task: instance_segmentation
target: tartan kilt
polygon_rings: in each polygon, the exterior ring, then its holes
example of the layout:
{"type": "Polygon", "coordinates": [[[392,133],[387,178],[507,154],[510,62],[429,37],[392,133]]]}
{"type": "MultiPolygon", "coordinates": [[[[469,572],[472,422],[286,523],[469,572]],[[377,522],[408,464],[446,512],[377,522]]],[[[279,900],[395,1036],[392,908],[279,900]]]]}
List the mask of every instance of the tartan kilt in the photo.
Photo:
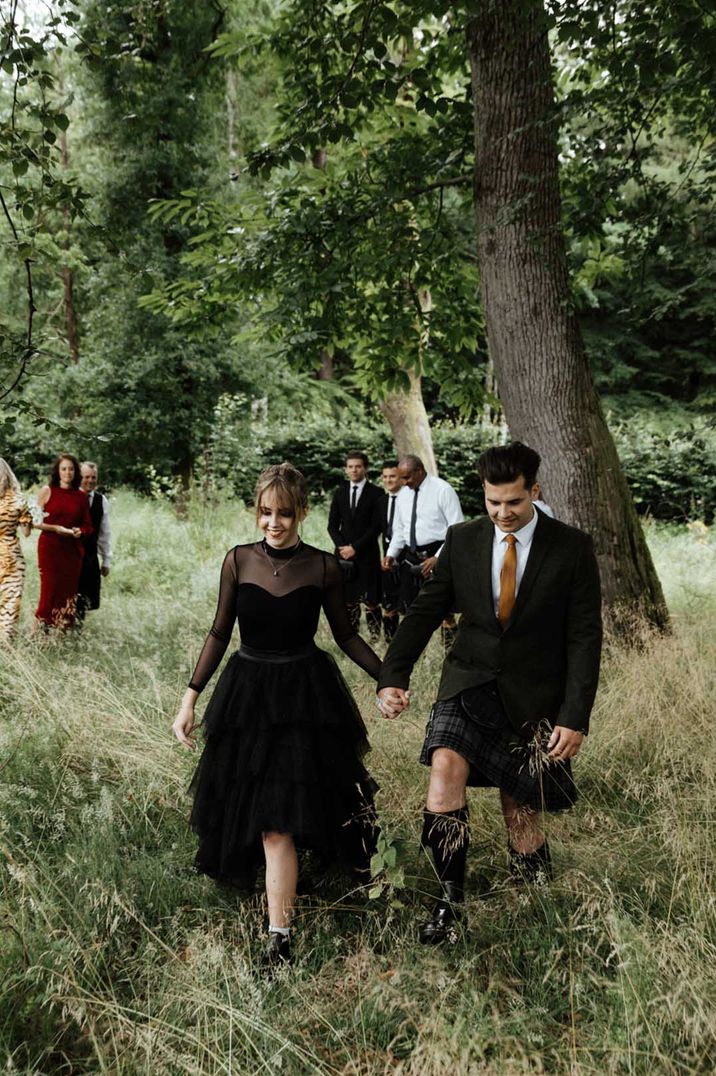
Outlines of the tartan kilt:
{"type": "Polygon", "coordinates": [[[470,691],[470,715],[465,708],[461,695],[436,702],[431,711],[419,761],[428,767],[431,763],[432,752],[439,747],[449,748],[462,756],[471,765],[467,785],[475,787],[499,787],[517,802],[535,810],[557,812],[571,808],[579,797],[571,772],[571,761],[548,761],[544,749],[551,733],[551,726],[536,731],[534,740],[526,741],[515,733],[510,724],[495,683],[491,682],[470,691]]]}

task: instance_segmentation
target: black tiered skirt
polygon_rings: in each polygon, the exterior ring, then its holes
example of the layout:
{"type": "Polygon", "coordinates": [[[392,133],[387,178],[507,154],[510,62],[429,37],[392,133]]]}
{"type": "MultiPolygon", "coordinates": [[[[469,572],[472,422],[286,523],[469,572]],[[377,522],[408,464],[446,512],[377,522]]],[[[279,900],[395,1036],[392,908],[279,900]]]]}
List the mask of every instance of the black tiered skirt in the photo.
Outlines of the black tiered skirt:
{"type": "Polygon", "coordinates": [[[258,868],[263,864],[262,832],[290,833],[298,849],[313,851],[327,864],[340,866],[349,873],[367,871],[376,844],[377,830],[373,796],[377,787],[361,761],[369,748],[365,724],[333,658],[314,646],[292,655],[274,655],[242,647],[228,661],[207,708],[203,722],[206,744],[191,785],[194,799],[190,822],[199,839],[196,870],[242,888],[253,888],[258,868]]]}

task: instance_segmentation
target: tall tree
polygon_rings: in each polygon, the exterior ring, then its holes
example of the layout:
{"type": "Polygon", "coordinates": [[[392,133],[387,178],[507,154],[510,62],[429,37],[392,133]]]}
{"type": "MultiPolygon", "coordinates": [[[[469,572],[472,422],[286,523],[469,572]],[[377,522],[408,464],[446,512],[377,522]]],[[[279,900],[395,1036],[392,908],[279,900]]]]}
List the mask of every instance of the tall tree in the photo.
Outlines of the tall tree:
{"type": "Polygon", "coordinates": [[[559,516],[591,532],[600,564],[606,602],[615,625],[628,624],[637,611],[662,628],[668,620],[662,590],[593,383],[572,298],[562,231],[557,149],[558,116],[555,107],[547,20],[542,0],[485,0],[466,29],[472,68],[475,117],[475,191],[481,288],[489,346],[511,435],[536,447],[544,458],[544,484],[559,516]]]}

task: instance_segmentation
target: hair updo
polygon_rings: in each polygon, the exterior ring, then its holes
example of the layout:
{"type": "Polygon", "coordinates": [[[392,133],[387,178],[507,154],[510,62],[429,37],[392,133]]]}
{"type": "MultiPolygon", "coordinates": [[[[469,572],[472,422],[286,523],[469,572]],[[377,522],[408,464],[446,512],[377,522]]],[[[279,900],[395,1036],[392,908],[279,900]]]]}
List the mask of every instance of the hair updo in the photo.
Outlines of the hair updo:
{"type": "Polygon", "coordinates": [[[265,495],[270,492],[275,494],[281,506],[292,509],[293,514],[299,521],[304,518],[308,510],[308,493],[306,480],[301,471],[287,461],[267,468],[260,475],[256,484],[255,497],[256,518],[259,518],[261,504],[265,495]]]}

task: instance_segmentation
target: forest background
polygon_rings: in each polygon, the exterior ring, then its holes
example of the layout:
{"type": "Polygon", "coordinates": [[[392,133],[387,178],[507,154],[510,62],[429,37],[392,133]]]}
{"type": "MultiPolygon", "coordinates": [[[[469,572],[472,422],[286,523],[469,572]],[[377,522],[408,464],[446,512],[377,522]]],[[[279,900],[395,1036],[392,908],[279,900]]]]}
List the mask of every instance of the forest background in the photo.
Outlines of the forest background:
{"type": "MultiPolygon", "coordinates": [[[[345,447],[364,447],[375,465],[407,442],[421,450],[460,491],[468,515],[480,509],[473,461],[481,446],[508,435],[487,347],[476,257],[469,63],[450,5],[320,5],[150,2],[26,4],[2,2],[0,191],[3,199],[0,332],[3,450],[25,483],[38,480],[59,448],[98,460],[104,483],[181,497],[188,488],[247,498],[263,464],[286,456],[306,468],[315,492],[328,492],[340,476],[345,447]]],[[[590,366],[639,510],[659,519],[713,519],[716,471],[713,435],[715,283],[714,232],[714,20],[699,3],[585,3],[546,8],[558,112],[562,219],[575,304],[590,366]]]]}

